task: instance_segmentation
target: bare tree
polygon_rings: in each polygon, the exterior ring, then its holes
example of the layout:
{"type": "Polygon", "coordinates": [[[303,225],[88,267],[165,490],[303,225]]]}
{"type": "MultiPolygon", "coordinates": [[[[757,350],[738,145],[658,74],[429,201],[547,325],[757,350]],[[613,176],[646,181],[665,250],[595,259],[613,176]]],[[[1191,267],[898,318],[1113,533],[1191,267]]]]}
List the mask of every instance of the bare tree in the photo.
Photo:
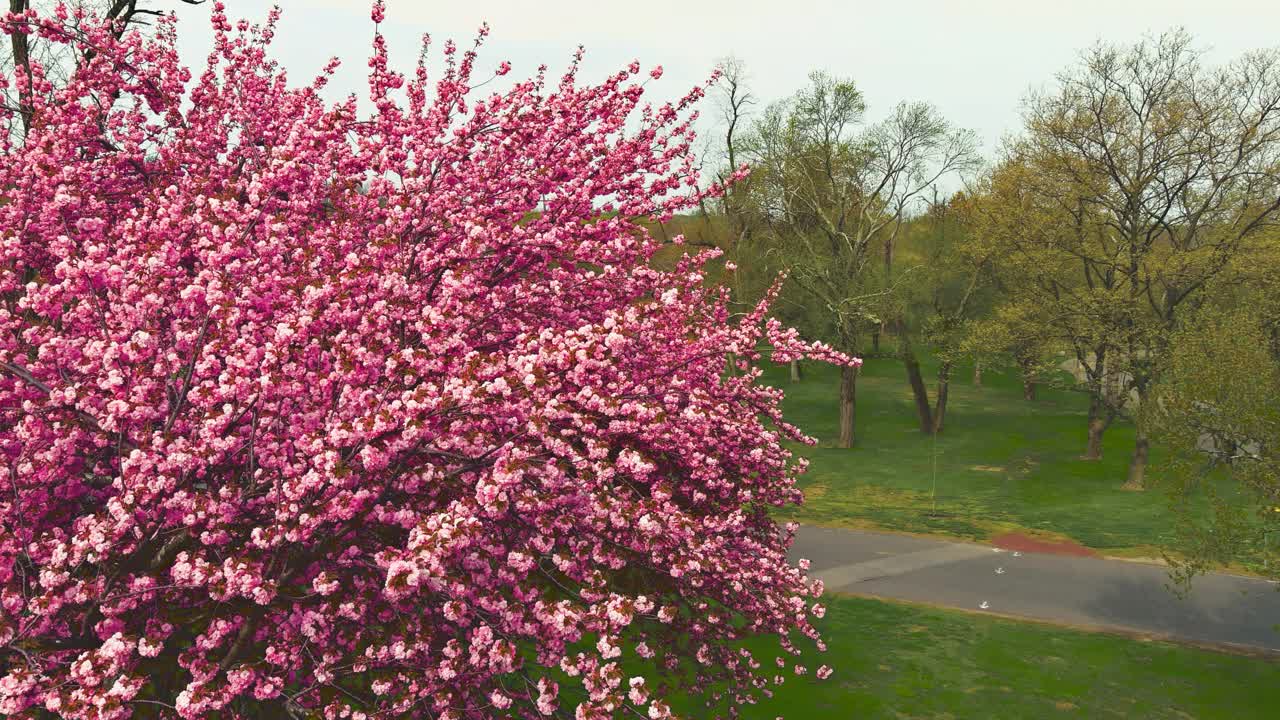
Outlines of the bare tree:
{"type": "Polygon", "coordinates": [[[721,78],[718,84],[718,105],[724,127],[724,149],[729,173],[735,171],[740,165],[737,140],[746,123],[751,106],[756,105],[756,99],[749,89],[745,62],[734,56],[729,56],[722,59],[718,66],[721,73],[721,78]]]}
{"type": "Polygon", "coordinates": [[[933,105],[921,102],[899,104],[890,117],[867,134],[868,182],[877,184],[875,196],[885,203],[879,213],[893,219],[895,232],[883,233],[882,249],[884,273],[889,278],[893,272],[894,245],[902,217],[912,203],[928,200],[927,193],[936,191],[937,183],[946,176],[971,172],[981,164],[976,136],[972,131],[954,128],[933,105]]]}
{"type": "MultiPolygon", "coordinates": [[[[749,180],[743,180],[736,184],[730,182],[731,177],[741,168],[742,160],[739,144],[751,110],[757,101],[749,89],[746,66],[739,58],[730,55],[719,62],[720,78],[716,86],[716,102],[723,128],[723,146],[721,150],[724,164],[719,174],[720,183],[728,186],[721,200],[723,212],[729,226],[729,247],[725,248],[727,257],[739,266],[743,266],[742,257],[745,247],[749,242],[750,225],[746,206],[749,196],[749,180]]],[[[743,270],[734,272],[733,289],[735,300],[741,303],[748,301],[743,283],[743,270]]]]}

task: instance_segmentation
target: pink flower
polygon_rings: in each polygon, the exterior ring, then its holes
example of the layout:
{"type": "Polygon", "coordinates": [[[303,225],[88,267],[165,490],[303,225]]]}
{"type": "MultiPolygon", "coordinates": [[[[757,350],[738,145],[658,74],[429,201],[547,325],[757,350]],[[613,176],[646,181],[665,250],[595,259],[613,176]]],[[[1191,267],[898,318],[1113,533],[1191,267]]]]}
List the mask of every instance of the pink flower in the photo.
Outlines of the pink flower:
{"type": "Polygon", "coordinates": [[[495,690],[490,694],[489,698],[493,706],[501,710],[510,707],[512,703],[512,699],[502,692],[495,690]]]}
{"type": "MultiPolygon", "coordinates": [[[[272,711],[286,694],[307,717],[398,717],[415,708],[466,708],[487,697],[492,715],[533,706],[540,715],[560,713],[559,684],[509,685],[517,667],[556,667],[583,717],[608,717],[625,701],[667,719],[670,698],[619,666],[632,652],[673,672],[691,660],[704,670],[678,692],[724,689],[730,704],[766,680],[758,662],[737,652],[755,631],[820,639],[806,608],[822,587],[786,562],[790,540],[760,508],[794,503],[803,465],[785,446],[808,440],[780,416],[781,392],[758,383],[762,345],[783,357],[857,364],[769,318],[773,293],[744,315],[705,276],[717,253],[688,254],[673,265],[653,261],[662,246],[645,229],[716,195],[697,183],[692,107],[700,91],[643,117],[638,61],[600,83],[540,75],[481,96],[477,47],[445,43],[440,69],[394,70],[386,37],[375,31],[367,67],[369,104],[325,100],[336,62],[308,85],[296,86],[270,56],[279,13],[258,25],[233,20],[214,2],[212,58],[194,73],[181,66],[175,20],[163,17],[152,34],[124,33],[91,12],[27,9],[52,53],[67,53],[66,78],[33,66],[33,124],[6,137],[0,176],[17,178],[0,205],[0,288],[14,309],[0,315],[0,449],[11,462],[0,517],[0,558],[23,557],[29,573],[0,572],[0,644],[22,632],[30,659],[0,669],[0,713],[122,718],[147,681],[139,669],[158,663],[172,670],[171,690],[147,690],[187,719],[272,711]],[[340,694],[298,692],[305,683],[367,686],[367,708],[355,711],[340,694]],[[743,372],[725,381],[724,354],[736,355],[743,372]]],[[[371,21],[386,22],[384,2],[370,2],[371,21]]]]}

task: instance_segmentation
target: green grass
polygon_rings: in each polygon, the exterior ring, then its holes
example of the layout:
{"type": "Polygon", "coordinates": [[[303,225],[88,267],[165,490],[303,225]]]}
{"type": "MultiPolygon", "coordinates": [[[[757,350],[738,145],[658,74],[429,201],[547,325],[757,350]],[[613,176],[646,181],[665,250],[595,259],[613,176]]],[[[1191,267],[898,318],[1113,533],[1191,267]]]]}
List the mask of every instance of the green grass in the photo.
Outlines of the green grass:
{"type": "MultiPolygon", "coordinates": [[[[1024,401],[1016,372],[987,370],[982,387],[971,385],[971,368],[956,369],[946,431],[935,439],[919,432],[901,362],[869,359],[858,381],[858,446],[852,450],[836,449],[838,380],[834,367],[809,365],[803,383],[789,384],[786,367],[769,366],[765,381],[786,389],[785,416],[820,441],[818,447],[796,447],[812,464],[801,482],[807,502],[783,515],[813,524],[860,526],[984,539],[1005,530],[1064,536],[1110,554],[1154,554],[1173,547],[1174,518],[1167,495],[1158,489],[1137,493],[1122,490],[1133,440],[1133,426],[1119,421],[1107,431],[1101,462],[1083,462],[1087,398],[1079,392],[1041,387],[1037,401],[1024,401]]],[[[820,660],[837,669],[826,682],[791,676],[773,698],[743,714],[750,718],[1110,718],[1271,718],[1280,706],[1280,661],[1220,653],[1174,644],[870,599],[828,596],[829,613],[819,625],[830,649],[825,655],[805,654],[811,674],[820,660]]],[[[773,660],[763,644],[756,647],[761,662],[773,660]]],[[[936,365],[926,360],[931,392],[936,365]]],[[[707,715],[689,708],[684,716],[697,719],[707,715]]]]}
{"type": "MultiPolygon", "coordinates": [[[[1104,552],[1142,554],[1173,543],[1174,519],[1163,491],[1131,492],[1122,490],[1135,431],[1129,423],[1117,422],[1105,434],[1103,460],[1094,463],[1080,460],[1086,441],[1087,398],[1079,392],[1042,387],[1035,402],[1022,399],[1020,380],[1014,371],[987,370],[981,387],[972,386],[970,366],[955,371],[945,431],[935,438],[919,432],[908,387],[900,361],[867,360],[857,383],[857,448],[850,450],[836,448],[838,379],[834,367],[808,364],[803,382],[789,384],[786,367],[770,365],[765,380],[785,389],[784,416],[820,441],[817,447],[799,449],[812,463],[801,483],[806,493],[806,505],[782,516],[820,525],[874,526],[907,532],[939,533],[981,540],[1003,530],[1026,530],[1066,536],[1104,552]]],[[[927,359],[924,369],[933,393],[936,366],[927,359]]]]}
{"type": "MultiPolygon", "coordinates": [[[[1128,718],[1227,719],[1274,718],[1280,705],[1280,665],[1275,660],[1231,655],[1171,644],[868,599],[828,597],[829,612],[820,625],[830,649],[823,655],[806,653],[806,662],[820,657],[836,671],[826,682],[790,675],[773,698],[743,714],[749,718],[832,719],[897,718],[1128,718]]],[[[771,661],[772,654],[759,653],[761,661],[771,661]]],[[[703,717],[691,708],[684,717],[703,717]]]]}

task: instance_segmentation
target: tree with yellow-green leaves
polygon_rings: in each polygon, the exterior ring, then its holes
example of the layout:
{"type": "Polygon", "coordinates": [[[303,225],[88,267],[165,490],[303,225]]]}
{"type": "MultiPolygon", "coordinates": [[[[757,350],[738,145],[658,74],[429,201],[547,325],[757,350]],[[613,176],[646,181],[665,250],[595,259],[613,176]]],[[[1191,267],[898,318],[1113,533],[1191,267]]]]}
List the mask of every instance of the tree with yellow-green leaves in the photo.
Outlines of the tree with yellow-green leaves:
{"type": "Polygon", "coordinates": [[[891,305],[899,356],[903,361],[921,431],[928,434],[942,432],[945,426],[952,375],[957,363],[976,354],[968,341],[976,325],[990,310],[996,285],[997,247],[968,237],[972,229],[967,219],[973,211],[973,197],[967,193],[958,193],[948,199],[932,198],[925,213],[913,219],[903,234],[903,248],[897,261],[910,281],[898,284],[891,305]],[[931,400],[916,350],[917,346],[927,346],[938,362],[935,391],[931,400]]]}
{"type": "Polygon", "coordinates": [[[958,248],[967,258],[984,263],[984,301],[979,312],[965,323],[955,343],[955,353],[976,358],[993,358],[1016,366],[1021,377],[1024,400],[1035,401],[1038,384],[1046,374],[1046,360],[1056,346],[1049,333],[1043,305],[1035,302],[1032,288],[1021,287],[1035,275],[1024,266],[1025,256],[1007,253],[1009,245],[1028,233],[1038,232],[1031,223],[1044,222],[1045,218],[1037,218],[1023,191],[1025,185],[1020,173],[1026,170],[1015,162],[1007,160],[982,176],[952,201],[953,214],[962,231],[958,248]]]}
{"type": "Polygon", "coordinates": [[[1100,460],[1104,433],[1125,408],[1118,390],[1117,363],[1113,356],[1118,345],[1113,336],[1114,292],[1122,276],[1114,272],[1088,277],[1077,256],[1089,239],[1085,232],[1093,220],[1082,205],[1063,207],[1056,198],[1063,190],[1050,191],[1047,180],[1022,152],[1021,145],[1007,147],[1005,158],[976,185],[962,209],[971,253],[986,253],[999,260],[992,264],[999,300],[991,313],[971,326],[966,346],[972,351],[1011,357],[1021,372],[1026,399],[1033,399],[1037,380],[1046,373],[1049,358],[1062,349],[1070,352],[1079,367],[1079,387],[1091,398],[1084,460],[1100,460]]]}
{"type": "Polygon", "coordinates": [[[1180,510],[1177,530],[1185,554],[1174,564],[1183,579],[1241,556],[1260,557],[1273,574],[1280,576],[1280,408],[1275,399],[1280,396],[1280,251],[1279,243],[1265,251],[1250,253],[1240,265],[1239,280],[1213,289],[1212,297],[1175,334],[1143,419],[1168,454],[1162,474],[1173,486],[1180,510]],[[1195,513],[1191,497],[1208,495],[1214,512],[1195,513]],[[1204,481],[1215,475],[1232,480],[1224,494],[1222,484],[1204,481]]]}
{"type": "MultiPolygon", "coordinates": [[[[1083,386],[1091,397],[1086,458],[1100,458],[1102,434],[1114,419],[1148,403],[1184,314],[1198,306],[1208,285],[1231,271],[1233,259],[1246,252],[1280,219],[1280,54],[1255,51],[1221,67],[1207,67],[1189,35],[1179,30],[1129,46],[1097,45],[1059,76],[1053,89],[1032,96],[1025,105],[1023,133],[1010,144],[992,180],[983,240],[1000,246],[1004,278],[1012,277],[1006,300],[1010,317],[1034,317],[1042,324],[1038,340],[1069,349],[1084,374],[1083,386]]],[[[1146,425],[1140,421],[1126,488],[1143,488],[1149,445],[1146,425]]]]}

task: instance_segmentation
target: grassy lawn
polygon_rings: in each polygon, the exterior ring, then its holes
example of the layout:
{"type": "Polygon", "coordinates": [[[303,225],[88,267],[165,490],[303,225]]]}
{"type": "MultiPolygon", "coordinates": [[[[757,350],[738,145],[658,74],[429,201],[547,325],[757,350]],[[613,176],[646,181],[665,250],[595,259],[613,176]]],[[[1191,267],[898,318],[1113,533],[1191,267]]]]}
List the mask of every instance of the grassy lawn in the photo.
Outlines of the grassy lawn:
{"type": "MultiPolygon", "coordinates": [[[[822,718],[1128,718],[1228,719],[1274,718],[1280,703],[1280,661],[1229,655],[1189,647],[867,599],[829,596],[829,612],[820,625],[831,650],[820,657],[836,671],[827,681],[791,675],[773,699],[747,712],[746,717],[803,720],[822,718]]],[[[702,717],[690,709],[685,717],[702,717]]]]}
{"type": "MultiPolygon", "coordinates": [[[[1110,554],[1157,554],[1155,547],[1171,542],[1172,516],[1164,493],[1155,489],[1140,494],[1121,490],[1133,441],[1133,426],[1117,421],[1105,435],[1104,459],[1097,463],[1078,460],[1084,449],[1087,400],[1082,393],[1041,387],[1037,401],[1022,399],[1020,380],[1013,371],[987,370],[981,387],[972,386],[970,367],[956,369],[945,431],[935,439],[919,432],[901,363],[895,360],[867,360],[857,384],[858,447],[849,451],[833,447],[838,434],[836,370],[828,366],[809,364],[801,384],[789,384],[786,367],[770,365],[765,380],[786,389],[785,416],[820,441],[816,448],[799,448],[811,461],[811,469],[801,480],[807,503],[785,517],[822,525],[872,526],[901,531],[945,534],[977,539],[1012,530],[1064,536],[1110,554]]],[[[926,360],[926,377],[931,379],[936,367],[926,360]]]]}

